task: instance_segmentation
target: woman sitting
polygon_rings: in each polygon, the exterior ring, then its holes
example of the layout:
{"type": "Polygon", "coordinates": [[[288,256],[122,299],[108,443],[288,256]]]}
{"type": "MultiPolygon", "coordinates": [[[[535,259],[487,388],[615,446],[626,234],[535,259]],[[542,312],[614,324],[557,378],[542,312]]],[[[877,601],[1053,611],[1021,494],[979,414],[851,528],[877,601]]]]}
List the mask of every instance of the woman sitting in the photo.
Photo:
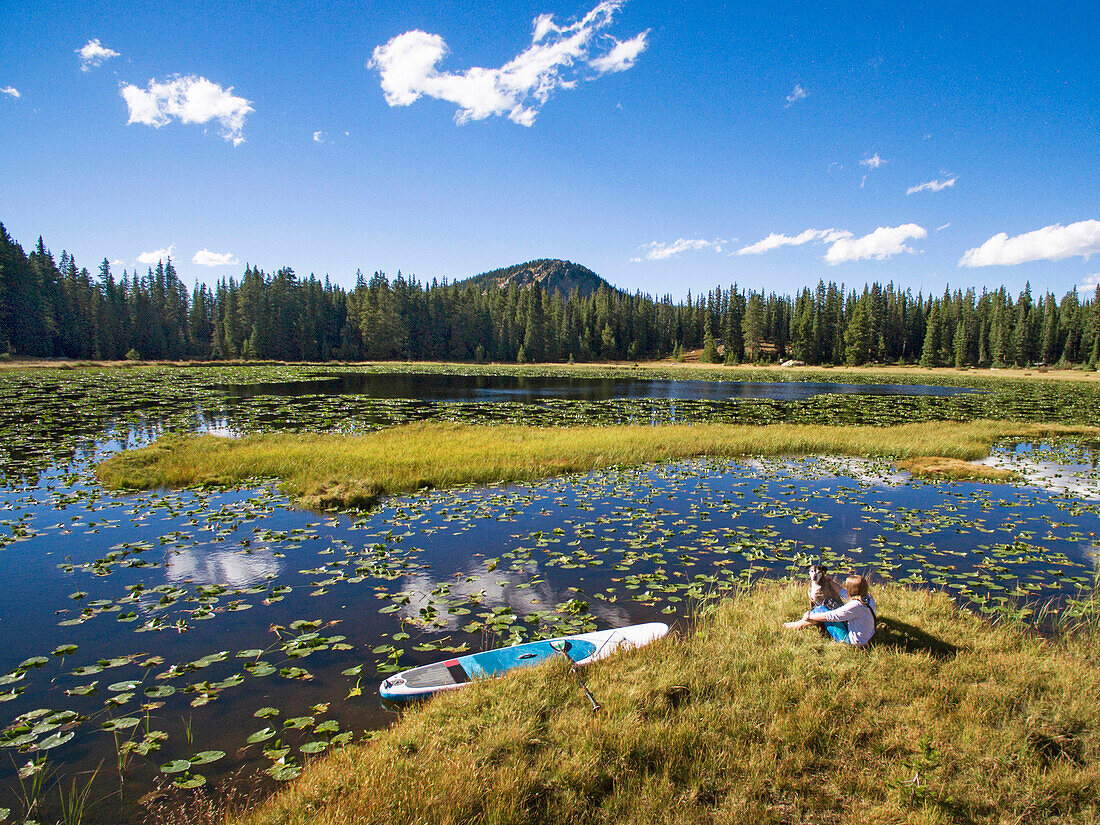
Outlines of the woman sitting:
{"type": "Polygon", "coordinates": [[[785,623],[784,628],[800,630],[812,626],[819,626],[835,639],[857,647],[864,647],[874,634],[877,617],[874,600],[869,594],[866,577],[859,575],[850,575],[845,582],[847,601],[839,608],[832,610],[817,607],[807,613],[799,620],[785,623]]]}

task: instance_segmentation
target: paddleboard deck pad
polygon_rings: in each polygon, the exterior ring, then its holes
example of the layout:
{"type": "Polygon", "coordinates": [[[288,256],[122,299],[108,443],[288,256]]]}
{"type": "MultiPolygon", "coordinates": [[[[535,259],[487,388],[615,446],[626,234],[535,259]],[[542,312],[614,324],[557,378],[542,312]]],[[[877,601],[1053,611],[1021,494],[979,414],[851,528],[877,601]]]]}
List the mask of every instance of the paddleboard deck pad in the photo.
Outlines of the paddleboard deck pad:
{"type": "Polygon", "coordinates": [[[458,688],[474,679],[497,677],[515,669],[537,665],[563,652],[579,667],[607,657],[619,650],[643,646],[666,635],[669,629],[667,624],[655,622],[607,630],[537,641],[475,653],[410,669],[389,677],[381,683],[379,691],[383,699],[398,702],[424,698],[437,692],[458,688]]]}

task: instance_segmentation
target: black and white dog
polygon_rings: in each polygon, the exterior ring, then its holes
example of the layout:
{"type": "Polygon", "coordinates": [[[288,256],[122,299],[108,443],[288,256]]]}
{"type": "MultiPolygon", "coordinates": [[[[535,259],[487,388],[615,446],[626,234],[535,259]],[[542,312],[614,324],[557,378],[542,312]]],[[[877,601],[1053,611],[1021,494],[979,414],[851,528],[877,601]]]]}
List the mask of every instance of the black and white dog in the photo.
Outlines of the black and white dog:
{"type": "Polygon", "coordinates": [[[844,604],[840,588],[832,577],[828,575],[826,567],[815,562],[809,566],[809,580],[808,595],[812,606],[823,606],[829,610],[837,609],[844,604]]]}

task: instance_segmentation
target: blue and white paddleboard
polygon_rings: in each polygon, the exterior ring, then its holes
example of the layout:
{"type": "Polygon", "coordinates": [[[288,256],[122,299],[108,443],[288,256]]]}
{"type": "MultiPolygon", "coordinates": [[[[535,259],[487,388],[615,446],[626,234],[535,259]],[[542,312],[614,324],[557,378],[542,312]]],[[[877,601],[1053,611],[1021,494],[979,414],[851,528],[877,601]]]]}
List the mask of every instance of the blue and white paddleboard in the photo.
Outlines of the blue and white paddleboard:
{"type": "Polygon", "coordinates": [[[440,691],[456,689],[474,679],[496,677],[514,669],[536,665],[554,656],[560,656],[562,647],[576,665],[582,666],[604,658],[619,650],[643,646],[666,635],[669,629],[667,624],[656,622],[532,642],[475,653],[410,669],[389,677],[381,683],[379,691],[383,699],[398,702],[422,698],[440,691]]]}

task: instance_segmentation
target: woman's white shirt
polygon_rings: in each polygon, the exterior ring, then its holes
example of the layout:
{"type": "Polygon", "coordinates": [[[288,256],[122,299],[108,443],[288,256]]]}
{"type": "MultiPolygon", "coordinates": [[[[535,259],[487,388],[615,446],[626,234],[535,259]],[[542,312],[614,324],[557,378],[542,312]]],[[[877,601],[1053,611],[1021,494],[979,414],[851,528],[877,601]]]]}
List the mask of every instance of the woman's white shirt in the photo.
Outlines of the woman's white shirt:
{"type": "Polygon", "coordinates": [[[848,629],[847,643],[857,646],[862,646],[868,643],[875,632],[875,605],[873,597],[868,597],[870,608],[857,599],[851,599],[835,610],[813,613],[814,620],[829,622],[846,622],[848,629]]]}

